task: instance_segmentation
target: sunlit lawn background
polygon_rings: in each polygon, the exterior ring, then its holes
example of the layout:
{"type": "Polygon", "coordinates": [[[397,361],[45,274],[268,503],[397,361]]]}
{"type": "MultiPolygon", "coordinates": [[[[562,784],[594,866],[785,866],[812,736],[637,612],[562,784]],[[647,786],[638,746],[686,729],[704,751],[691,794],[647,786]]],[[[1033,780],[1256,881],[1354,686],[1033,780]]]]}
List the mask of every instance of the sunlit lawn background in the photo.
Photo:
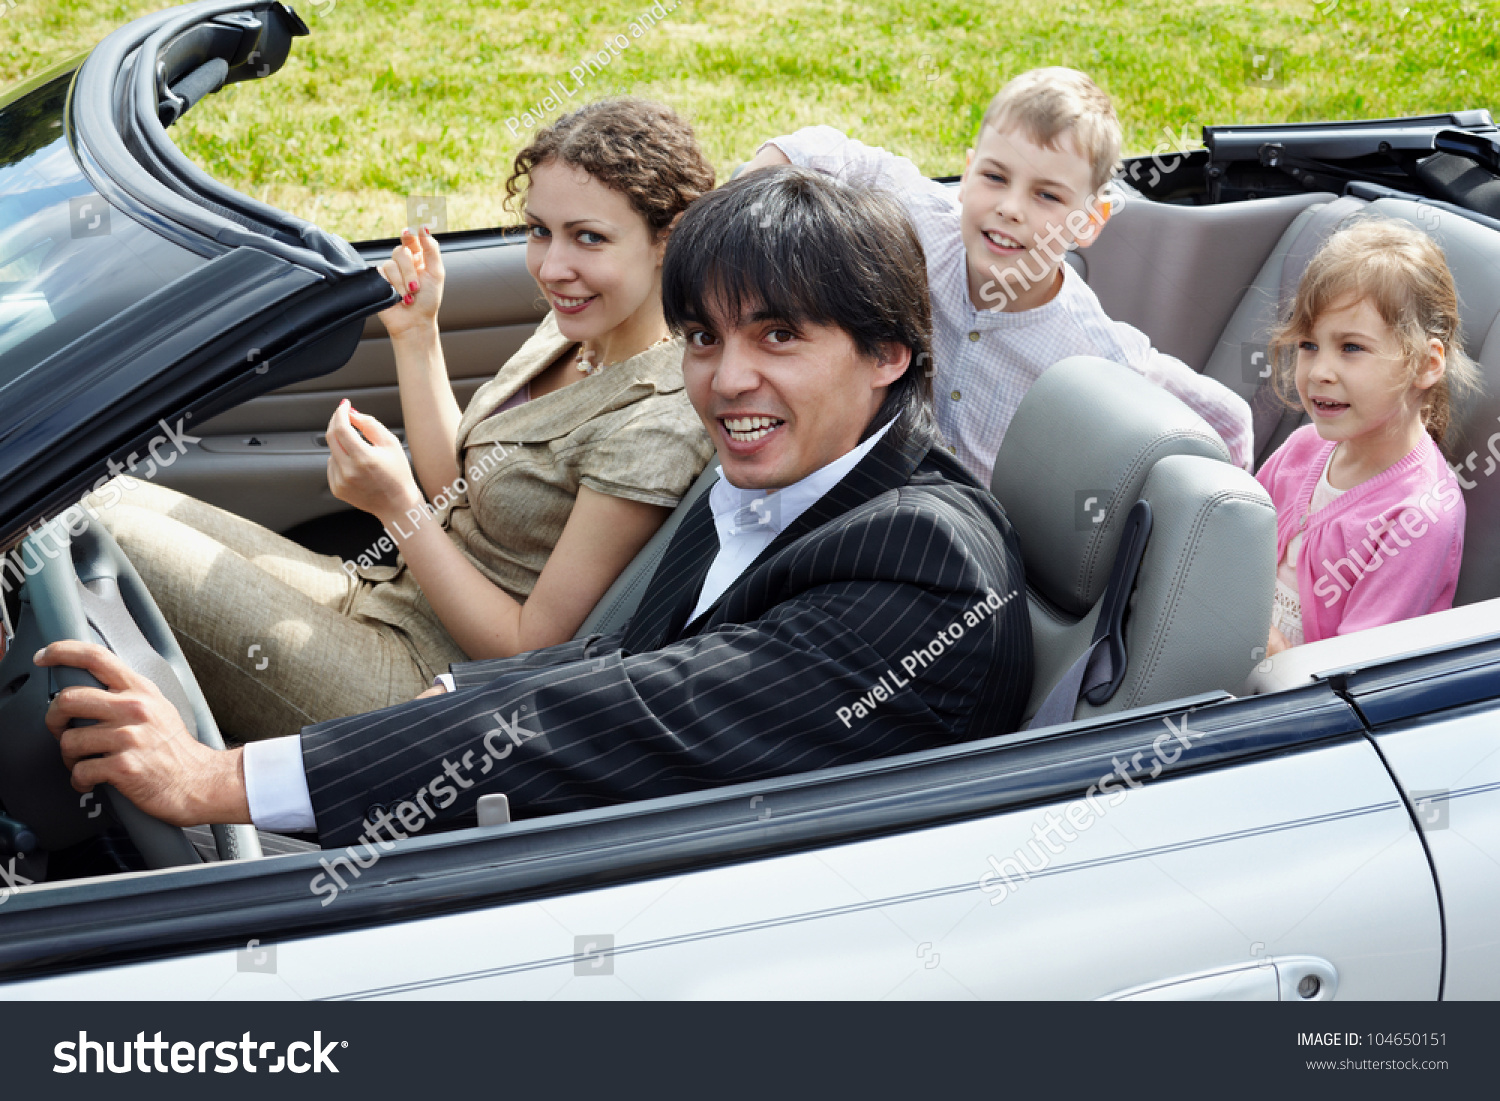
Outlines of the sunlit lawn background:
{"type": "MultiPolygon", "coordinates": [[[[407,194],[446,195],[450,230],[513,222],[500,205],[500,185],[512,157],[532,132],[515,120],[557,80],[572,88],[569,71],[621,33],[630,44],[565,107],[620,90],[662,100],[689,116],[721,174],[750,156],[762,138],[823,121],[912,157],[929,175],[956,173],[988,97],[1012,74],[1042,64],[1065,64],[1090,72],[1113,97],[1125,124],[1127,152],[1142,152],[1210,123],[1382,117],[1497,105],[1500,95],[1500,5],[1409,0],[1257,0],[1253,2],[989,0],[680,0],[663,21],[633,38],[630,24],[647,5],[630,0],[564,6],[552,0],[320,0],[297,5],[314,33],[296,42],[286,68],[270,79],[233,86],[202,104],[172,131],[182,148],[216,177],[240,189],[353,239],[391,236],[405,224],[407,194]]],[[[0,0],[0,82],[10,85],[87,48],[127,20],[167,5],[154,0],[0,0]]]]}

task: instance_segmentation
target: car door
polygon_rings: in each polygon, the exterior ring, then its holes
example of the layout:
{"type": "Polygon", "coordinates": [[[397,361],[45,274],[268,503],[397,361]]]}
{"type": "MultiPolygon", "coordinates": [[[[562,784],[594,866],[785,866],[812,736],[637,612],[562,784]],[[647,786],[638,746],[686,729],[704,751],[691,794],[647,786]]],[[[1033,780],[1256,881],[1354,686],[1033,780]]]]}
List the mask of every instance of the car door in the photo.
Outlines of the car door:
{"type": "Polygon", "coordinates": [[[837,770],[629,806],[401,841],[374,861],[342,850],[18,893],[0,936],[0,963],[12,997],[259,997],[359,998],[508,997],[1102,998],[1435,999],[1442,983],[1442,920],[1431,868],[1405,803],[1352,706],[1322,683],[1261,698],[1214,697],[837,770]]]}
{"type": "Polygon", "coordinates": [[[259,394],[316,377],[348,360],[367,316],[394,296],[348,244],[300,220],[235,193],[202,173],[176,150],[162,128],[215,86],[274,74],[306,26],[280,3],[246,7],[224,2],[156,12],[109,35],[81,62],[70,62],[0,97],[6,142],[0,166],[0,310],[0,462],[13,474],[0,485],[0,547],[11,548],[31,525],[121,470],[149,480],[182,459],[201,423],[259,394]]]}

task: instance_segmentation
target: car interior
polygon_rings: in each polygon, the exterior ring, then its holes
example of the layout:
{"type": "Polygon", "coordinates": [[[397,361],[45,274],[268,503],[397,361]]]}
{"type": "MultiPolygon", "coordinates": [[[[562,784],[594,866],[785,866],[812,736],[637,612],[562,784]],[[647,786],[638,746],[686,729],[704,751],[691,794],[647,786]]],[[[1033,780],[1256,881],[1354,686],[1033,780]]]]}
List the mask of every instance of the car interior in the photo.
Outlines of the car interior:
{"type": "MultiPolygon", "coordinates": [[[[1484,391],[1456,412],[1452,446],[1468,512],[1464,563],[1454,610],[1400,625],[1305,645],[1267,659],[1264,652],[1275,544],[1274,515],[1256,505],[1257,491],[1227,466],[1223,445],[1148,385],[1141,391],[1097,361],[1060,364],[1030,392],[1000,453],[992,486],[1016,526],[1026,559],[1039,669],[1028,715],[1089,640],[1124,520],[1137,498],[1152,501],[1155,524],[1132,601],[1126,682],[1106,705],[1080,703],[1077,718],[1219,689],[1239,696],[1305,683],[1313,673],[1470,638],[1489,629],[1500,599],[1500,479],[1491,478],[1500,455],[1500,347],[1500,234],[1458,214],[1402,199],[1365,200],[1323,192],[1201,206],[1127,199],[1093,248],[1070,256],[1111,316],[1144,330],[1160,348],[1225,384],[1253,404],[1259,465],[1306,417],[1279,407],[1259,369],[1280,298],[1311,256],[1303,235],[1325,236],[1334,226],[1316,221],[1330,207],[1338,223],[1365,210],[1414,222],[1442,244],[1460,290],[1466,348],[1484,372],[1484,391]],[[1106,515],[1085,532],[1075,530],[1075,489],[1105,489],[1106,515]],[[1068,400],[1082,389],[1110,397],[1080,408],[1068,400]],[[1059,439],[1090,441],[1090,447],[1057,448],[1059,439]]],[[[203,442],[161,477],[163,483],[255,520],[320,551],[352,553],[373,543],[374,521],[343,507],[327,490],[322,429],[341,398],[399,430],[400,412],[393,356],[378,318],[371,317],[355,354],[340,371],[251,400],[205,425],[203,442]]],[[[441,321],[450,373],[461,404],[519,347],[543,314],[543,303],[525,270],[522,238],[496,230],[443,237],[448,278],[441,321]]],[[[600,602],[579,633],[612,631],[629,618],[680,518],[716,477],[712,463],[668,521],[600,602]]],[[[378,263],[395,241],[360,245],[367,259],[378,263]]]]}

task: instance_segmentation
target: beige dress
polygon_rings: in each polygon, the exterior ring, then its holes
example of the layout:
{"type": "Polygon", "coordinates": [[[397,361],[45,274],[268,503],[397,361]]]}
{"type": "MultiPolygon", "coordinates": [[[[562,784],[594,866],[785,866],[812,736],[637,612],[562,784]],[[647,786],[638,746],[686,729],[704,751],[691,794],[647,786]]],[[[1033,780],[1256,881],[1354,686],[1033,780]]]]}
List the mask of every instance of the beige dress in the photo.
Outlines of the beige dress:
{"type": "MultiPolygon", "coordinates": [[[[259,525],[163,487],[138,482],[107,509],[108,486],[91,500],[136,567],[176,633],[226,738],[235,742],[294,733],[307,724],[388,706],[415,697],[451,662],[467,658],[442,626],[405,564],[362,567],[312,552],[259,525]]],[[[499,407],[569,348],[550,313],[523,347],[473,398],[460,421],[457,444],[464,483],[451,502],[436,501],[449,537],[486,577],[520,601],[529,595],[571,512],[580,485],[604,494],[669,507],[675,505],[712,455],[712,447],[683,390],[681,340],[670,341],[548,394],[495,414],[499,407]]]]}

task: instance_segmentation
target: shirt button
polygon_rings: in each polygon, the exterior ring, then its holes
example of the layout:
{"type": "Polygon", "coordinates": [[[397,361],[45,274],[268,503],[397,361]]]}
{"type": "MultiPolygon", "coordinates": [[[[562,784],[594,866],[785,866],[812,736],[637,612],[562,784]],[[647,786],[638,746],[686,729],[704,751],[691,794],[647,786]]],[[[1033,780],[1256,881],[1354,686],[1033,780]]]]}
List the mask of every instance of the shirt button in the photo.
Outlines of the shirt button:
{"type": "Polygon", "coordinates": [[[961,397],[961,392],[958,390],[953,390],[951,393],[951,397],[953,401],[959,401],[961,397]]]}
{"type": "Polygon", "coordinates": [[[968,333],[968,339],[972,342],[980,340],[980,333],[977,331],[972,331],[968,333]]]}
{"type": "Polygon", "coordinates": [[[956,455],[956,446],[950,444],[947,448],[951,454],[956,455]]]}

